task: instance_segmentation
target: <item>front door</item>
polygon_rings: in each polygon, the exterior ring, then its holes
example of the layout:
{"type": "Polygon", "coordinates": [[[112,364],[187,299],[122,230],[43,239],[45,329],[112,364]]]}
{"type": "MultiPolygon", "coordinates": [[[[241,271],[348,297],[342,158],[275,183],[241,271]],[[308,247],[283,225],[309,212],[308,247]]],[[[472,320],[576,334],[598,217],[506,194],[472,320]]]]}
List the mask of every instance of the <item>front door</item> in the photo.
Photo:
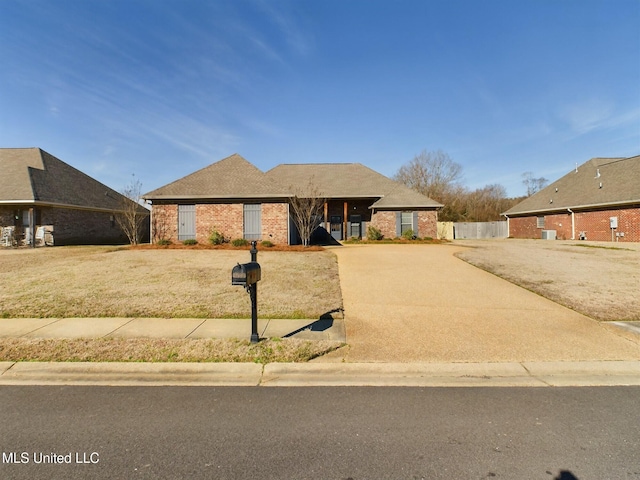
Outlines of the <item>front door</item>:
{"type": "Polygon", "coordinates": [[[341,216],[331,216],[330,223],[330,231],[332,238],[339,241],[342,240],[342,231],[343,225],[341,216]]]}

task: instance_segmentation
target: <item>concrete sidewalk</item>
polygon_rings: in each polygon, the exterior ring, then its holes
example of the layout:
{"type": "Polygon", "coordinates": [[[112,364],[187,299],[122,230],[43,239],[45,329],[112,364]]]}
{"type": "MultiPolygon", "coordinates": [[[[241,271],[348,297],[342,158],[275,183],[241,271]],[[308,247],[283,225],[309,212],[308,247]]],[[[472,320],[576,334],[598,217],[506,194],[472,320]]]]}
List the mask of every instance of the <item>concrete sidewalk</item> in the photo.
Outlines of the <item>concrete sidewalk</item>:
{"type": "MultiPolygon", "coordinates": [[[[224,338],[249,339],[251,334],[251,319],[173,319],[151,318],[67,318],[57,319],[17,318],[15,319],[0,319],[0,338],[44,338],[48,339],[63,338],[169,338],[173,339],[224,338]]],[[[345,330],[344,321],[339,314],[334,314],[332,319],[258,319],[258,333],[261,338],[281,337],[311,340],[320,340],[345,341],[345,330]]]]}

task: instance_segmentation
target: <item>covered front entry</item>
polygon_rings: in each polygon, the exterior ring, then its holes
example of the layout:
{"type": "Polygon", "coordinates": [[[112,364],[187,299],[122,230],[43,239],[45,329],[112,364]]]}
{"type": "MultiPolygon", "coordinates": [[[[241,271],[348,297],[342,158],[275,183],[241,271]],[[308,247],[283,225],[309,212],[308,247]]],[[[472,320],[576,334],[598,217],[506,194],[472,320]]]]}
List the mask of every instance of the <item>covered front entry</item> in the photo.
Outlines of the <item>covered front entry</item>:
{"type": "Polygon", "coordinates": [[[368,208],[375,199],[364,199],[342,200],[338,199],[325,202],[324,209],[324,226],[334,240],[340,241],[352,238],[361,238],[366,236],[366,222],[371,220],[371,210],[368,208]]]}

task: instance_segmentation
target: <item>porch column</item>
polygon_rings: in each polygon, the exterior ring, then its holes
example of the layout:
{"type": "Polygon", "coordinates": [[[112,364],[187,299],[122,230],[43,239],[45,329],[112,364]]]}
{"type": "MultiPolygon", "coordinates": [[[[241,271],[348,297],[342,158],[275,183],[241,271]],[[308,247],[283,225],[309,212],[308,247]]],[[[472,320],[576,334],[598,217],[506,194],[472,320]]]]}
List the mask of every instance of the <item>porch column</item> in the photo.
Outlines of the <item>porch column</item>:
{"type": "Polygon", "coordinates": [[[348,239],[347,232],[347,223],[348,205],[346,199],[344,202],[344,208],[343,227],[343,236],[342,240],[344,240],[348,239]]]}
{"type": "Polygon", "coordinates": [[[328,232],[330,232],[330,227],[328,223],[328,203],[326,200],[324,203],[324,222],[325,230],[328,232]]]}
{"type": "Polygon", "coordinates": [[[33,208],[29,208],[29,224],[31,239],[31,247],[35,249],[35,209],[33,208]]]}

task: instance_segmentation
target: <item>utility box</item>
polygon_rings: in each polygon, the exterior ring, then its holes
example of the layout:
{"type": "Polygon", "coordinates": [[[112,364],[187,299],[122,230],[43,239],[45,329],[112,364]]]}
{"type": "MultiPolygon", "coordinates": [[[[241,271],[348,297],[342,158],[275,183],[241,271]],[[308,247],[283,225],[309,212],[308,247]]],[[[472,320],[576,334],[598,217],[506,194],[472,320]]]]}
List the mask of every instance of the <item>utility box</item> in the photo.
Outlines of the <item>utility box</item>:
{"type": "Polygon", "coordinates": [[[256,262],[251,262],[237,265],[232,269],[232,285],[250,286],[255,284],[261,280],[261,266],[256,262]]]}
{"type": "Polygon", "coordinates": [[[613,229],[617,229],[618,227],[618,217],[610,217],[610,228],[613,229]]]}
{"type": "Polygon", "coordinates": [[[542,239],[549,240],[555,240],[556,238],[556,230],[542,230],[542,239]]]}

